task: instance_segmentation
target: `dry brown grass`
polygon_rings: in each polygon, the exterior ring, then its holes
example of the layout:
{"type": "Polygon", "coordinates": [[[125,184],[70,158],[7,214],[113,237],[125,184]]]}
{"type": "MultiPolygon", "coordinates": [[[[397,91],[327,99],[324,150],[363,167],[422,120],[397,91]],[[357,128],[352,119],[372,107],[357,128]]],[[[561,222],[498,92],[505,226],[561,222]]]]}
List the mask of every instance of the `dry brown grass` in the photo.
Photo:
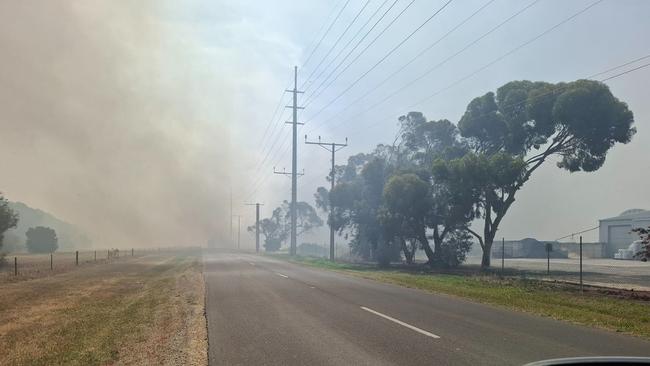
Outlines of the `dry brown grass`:
{"type": "Polygon", "coordinates": [[[0,284],[0,345],[0,364],[23,365],[48,365],[52,364],[81,365],[123,364],[152,365],[207,365],[207,335],[205,327],[203,282],[199,256],[150,256],[86,267],[66,273],[24,281],[0,284]]]}
{"type": "MultiPolygon", "coordinates": [[[[54,252],[52,260],[52,269],[50,266],[50,254],[14,253],[10,253],[6,255],[4,263],[0,263],[0,283],[21,281],[59,274],[74,270],[83,269],[84,267],[118,261],[123,261],[132,259],[130,250],[126,251],[122,251],[121,256],[108,258],[107,250],[102,250],[92,251],[79,251],[79,265],[76,265],[75,258],[75,252],[54,252]],[[14,273],[14,258],[17,258],[18,268],[18,277],[14,273]]],[[[144,255],[151,255],[153,251],[138,250],[134,253],[136,257],[140,257],[144,255]]]]}

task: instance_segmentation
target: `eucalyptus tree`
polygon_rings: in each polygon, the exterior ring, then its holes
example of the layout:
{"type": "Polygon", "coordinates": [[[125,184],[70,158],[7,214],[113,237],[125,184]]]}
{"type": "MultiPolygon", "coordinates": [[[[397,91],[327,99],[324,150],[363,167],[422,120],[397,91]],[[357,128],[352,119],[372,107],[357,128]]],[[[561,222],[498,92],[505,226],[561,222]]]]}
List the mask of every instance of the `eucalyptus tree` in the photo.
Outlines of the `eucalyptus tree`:
{"type": "Polygon", "coordinates": [[[5,232],[10,229],[16,227],[18,222],[18,215],[9,205],[9,201],[4,197],[0,194],[0,250],[2,247],[2,241],[4,237],[5,232]]]}
{"type": "Polygon", "coordinates": [[[434,178],[447,182],[457,195],[475,198],[475,209],[479,211],[483,222],[483,233],[468,229],[477,239],[483,250],[482,267],[490,266],[490,252],[497,231],[509,209],[515,201],[516,194],[530,178],[535,171],[553,156],[558,156],[557,167],[572,172],[582,171],[589,172],[597,170],[604,164],[608,151],[617,143],[629,143],[636,131],[632,126],[634,118],[627,105],[616,98],[604,83],[588,80],[578,80],[573,82],[553,84],[544,82],[518,81],[510,82],[497,89],[497,93],[490,92],[471,101],[458,124],[460,135],[467,140],[472,152],[461,158],[439,162],[434,170],[434,178]]]}
{"type": "MultiPolygon", "coordinates": [[[[260,220],[260,232],[264,237],[264,246],[266,251],[275,251],[280,249],[282,242],[286,241],[289,236],[290,230],[290,203],[285,200],[281,205],[273,210],[271,217],[260,220]]],[[[297,222],[296,226],[298,235],[310,231],[315,228],[323,225],[323,221],[318,215],[315,209],[306,202],[301,201],[296,203],[297,222]]],[[[254,232],[256,228],[254,224],[246,229],[250,232],[254,232]]]]}

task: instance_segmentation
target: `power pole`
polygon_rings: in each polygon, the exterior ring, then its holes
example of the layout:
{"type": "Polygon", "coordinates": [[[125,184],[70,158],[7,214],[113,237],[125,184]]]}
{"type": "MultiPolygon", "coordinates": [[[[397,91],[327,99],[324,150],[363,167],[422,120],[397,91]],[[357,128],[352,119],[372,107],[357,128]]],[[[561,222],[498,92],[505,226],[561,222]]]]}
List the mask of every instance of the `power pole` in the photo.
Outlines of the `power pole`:
{"type": "Polygon", "coordinates": [[[233,241],[232,222],[233,214],[233,209],[232,190],[232,185],[230,188],[230,219],[229,224],[230,237],[229,239],[231,244],[233,241]]]}
{"type": "Polygon", "coordinates": [[[252,204],[246,204],[244,205],[251,206],[256,206],[256,253],[259,253],[259,242],[260,236],[259,231],[260,209],[261,203],[256,203],[252,204]]]}
{"type": "MultiPolygon", "coordinates": [[[[288,176],[292,179],[292,183],[295,177],[303,176],[304,172],[295,174],[287,172],[285,168],[281,171],[276,170],[275,166],[274,168],[273,166],[273,173],[281,175],[288,176]]],[[[293,243],[290,248],[290,254],[295,256],[296,252],[295,240],[291,243],[293,243]]],[[[297,220],[293,219],[291,221],[291,227],[292,231],[290,232],[294,233],[294,228],[295,230],[294,224],[297,220]]],[[[294,206],[293,201],[290,209],[292,216],[292,218],[295,213],[293,209],[294,206]]],[[[292,193],[295,192],[294,187],[292,184],[292,193]]]]}
{"type": "MultiPolygon", "coordinates": [[[[305,135],[305,144],[310,144],[317,145],[332,153],[331,154],[331,169],[330,176],[331,186],[330,193],[334,189],[335,183],[335,153],[340,150],[347,146],[348,141],[345,137],[345,143],[323,142],[322,143],[320,135],[318,138],[318,141],[307,141],[307,135],[305,135]]],[[[330,261],[335,261],[335,244],[334,239],[335,235],[333,223],[333,217],[332,208],[330,204],[329,211],[330,241],[330,261]]]]}
{"type": "Polygon", "coordinates": [[[293,118],[291,122],[286,122],[292,124],[292,170],[291,174],[292,184],[292,190],[291,205],[290,209],[291,213],[291,218],[290,255],[294,256],[296,253],[296,223],[297,217],[296,213],[297,189],[297,179],[298,175],[297,170],[297,125],[303,123],[298,123],[297,118],[297,113],[298,109],[304,109],[304,107],[298,107],[297,98],[298,93],[303,93],[303,91],[298,91],[297,86],[297,66],[294,66],[294,88],[291,90],[284,90],[287,92],[291,92],[293,95],[293,106],[285,106],[288,108],[292,108],[293,112],[293,118]]]}
{"type": "Polygon", "coordinates": [[[240,227],[241,215],[232,215],[231,218],[231,223],[233,217],[237,217],[238,219],[238,226],[237,243],[237,249],[240,249],[240,227]]]}

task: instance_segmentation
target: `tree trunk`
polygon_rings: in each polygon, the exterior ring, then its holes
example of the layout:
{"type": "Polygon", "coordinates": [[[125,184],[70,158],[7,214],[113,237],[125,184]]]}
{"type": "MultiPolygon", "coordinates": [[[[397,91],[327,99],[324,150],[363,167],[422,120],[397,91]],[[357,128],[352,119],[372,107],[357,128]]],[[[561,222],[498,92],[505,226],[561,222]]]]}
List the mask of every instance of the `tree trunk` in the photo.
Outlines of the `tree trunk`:
{"type": "Polygon", "coordinates": [[[493,240],[489,239],[490,240],[486,240],[484,245],[482,249],[483,249],[481,265],[481,269],[485,269],[491,266],[491,249],[493,242],[493,240]]]}
{"type": "Polygon", "coordinates": [[[413,262],[415,258],[416,253],[418,248],[418,241],[415,239],[410,239],[409,241],[411,245],[411,262],[413,262]]]}
{"type": "Polygon", "coordinates": [[[434,228],[433,234],[434,248],[434,255],[436,259],[439,259],[441,255],[442,251],[442,239],[439,233],[437,225],[434,228]]]}
{"type": "Polygon", "coordinates": [[[420,241],[423,249],[428,259],[427,263],[431,265],[435,262],[435,254],[431,248],[428,241],[426,237],[426,233],[424,231],[420,236],[420,241]]]}
{"type": "Polygon", "coordinates": [[[414,246],[413,250],[409,250],[408,246],[406,242],[403,238],[399,238],[402,251],[403,251],[407,264],[410,265],[413,263],[413,259],[415,252],[415,248],[414,246]]]}

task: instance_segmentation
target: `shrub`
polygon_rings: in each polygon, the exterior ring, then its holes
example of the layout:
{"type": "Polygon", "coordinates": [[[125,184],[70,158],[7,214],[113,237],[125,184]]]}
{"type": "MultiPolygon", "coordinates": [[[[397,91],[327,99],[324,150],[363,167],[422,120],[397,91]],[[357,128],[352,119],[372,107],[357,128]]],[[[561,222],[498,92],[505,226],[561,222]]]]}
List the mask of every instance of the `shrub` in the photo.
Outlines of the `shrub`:
{"type": "Polygon", "coordinates": [[[58,239],[55,230],[48,227],[39,226],[34,228],[29,228],[26,233],[27,240],[26,243],[26,247],[30,253],[50,253],[56,251],[58,248],[58,239]]]}

